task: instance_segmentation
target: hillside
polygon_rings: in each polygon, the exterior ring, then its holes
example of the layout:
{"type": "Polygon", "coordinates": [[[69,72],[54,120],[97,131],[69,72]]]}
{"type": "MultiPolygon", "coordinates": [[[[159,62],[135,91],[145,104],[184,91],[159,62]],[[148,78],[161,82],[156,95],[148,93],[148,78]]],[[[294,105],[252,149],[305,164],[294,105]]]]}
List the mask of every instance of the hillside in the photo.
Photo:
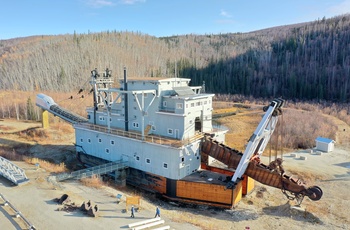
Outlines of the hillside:
{"type": "Polygon", "coordinates": [[[101,71],[107,67],[112,70],[115,78],[122,78],[123,66],[127,67],[129,77],[170,77],[179,76],[193,79],[193,85],[200,85],[205,81],[207,91],[215,93],[251,95],[255,97],[272,97],[281,96],[288,99],[310,100],[314,99],[341,102],[347,102],[350,97],[350,43],[350,14],[328,19],[324,19],[306,23],[275,27],[248,33],[223,34],[215,35],[189,35],[159,38],[139,33],[110,31],[98,33],[49,36],[38,36],[5,40],[0,40],[0,89],[13,90],[37,91],[49,90],[70,92],[83,88],[88,88],[88,78],[92,69],[97,68],[101,71]]]}

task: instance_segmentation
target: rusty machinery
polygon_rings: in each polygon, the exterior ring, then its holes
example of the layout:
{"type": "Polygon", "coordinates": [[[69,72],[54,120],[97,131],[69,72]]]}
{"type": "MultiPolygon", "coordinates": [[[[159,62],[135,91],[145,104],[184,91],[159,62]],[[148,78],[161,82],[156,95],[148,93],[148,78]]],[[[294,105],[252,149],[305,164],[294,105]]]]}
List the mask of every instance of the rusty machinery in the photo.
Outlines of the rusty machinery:
{"type": "Polygon", "coordinates": [[[260,157],[264,150],[274,130],[275,130],[279,115],[282,115],[282,108],[284,104],[284,100],[280,99],[276,99],[271,102],[269,106],[264,107],[264,111],[265,113],[261,121],[251,137],[243,154],[240,152],[214,140],[210,136],[206,136],[202,146],[202,155],[211,156],[227,165],[229,168],[236,169],[231,179],[226,186],[228,188],[234,189],[239,180],[242,180],[243,174],[244,174],[263,184],[281,189],[288,199],[296,199],[299,205],[305,196],[306,196],[315,201],[320,199],[322,197],[323,193],[320,187],[316,186],[308,187],[302,180],[295,177],[286,175],[282,166],[282,160],[278,158],[267,166],[260,162],[260,157]]]}

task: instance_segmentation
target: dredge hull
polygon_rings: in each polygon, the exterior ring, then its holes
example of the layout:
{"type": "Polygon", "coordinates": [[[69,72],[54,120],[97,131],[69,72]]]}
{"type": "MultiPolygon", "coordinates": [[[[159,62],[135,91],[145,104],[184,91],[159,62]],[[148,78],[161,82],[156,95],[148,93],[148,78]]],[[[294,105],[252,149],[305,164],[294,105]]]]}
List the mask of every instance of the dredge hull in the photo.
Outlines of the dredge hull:
{"type": "MultiPolygon", "coordinates": [[[[184,203],[200,204],[224,208],[231,208],[241,200],[242,196],[242,190],[243,186],[247,186],[247,182],[243,181],[234,189],[226,189],[227,175],[232,174],[232,172],[223,170],[215,172],[212,168],[207,170],[203,169],[189,175],[180,180],[171,179],[137,169],[132,168],[128,168],[126,172],[126,183],[136,188],[153,193],[168,200],[184,203]]],[[[82,153],[83,152],[78,152],[77,156],[80,162],[88,166],[98,165],[106,163],[106,160],[82,153]]]]}

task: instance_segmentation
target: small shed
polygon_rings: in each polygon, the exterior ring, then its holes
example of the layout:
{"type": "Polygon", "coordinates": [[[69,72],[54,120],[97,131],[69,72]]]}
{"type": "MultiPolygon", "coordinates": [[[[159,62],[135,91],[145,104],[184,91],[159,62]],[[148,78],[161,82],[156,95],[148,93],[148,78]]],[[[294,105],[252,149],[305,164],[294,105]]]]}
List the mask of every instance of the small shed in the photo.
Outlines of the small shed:
{"type": "Polygon", "coordinates": [[[324,152],[330,152],[334,150],[334,146],[335,142],[334,140],[322,137],[317,137],[315,141],[316,141],[316,149],[324,152]]]}

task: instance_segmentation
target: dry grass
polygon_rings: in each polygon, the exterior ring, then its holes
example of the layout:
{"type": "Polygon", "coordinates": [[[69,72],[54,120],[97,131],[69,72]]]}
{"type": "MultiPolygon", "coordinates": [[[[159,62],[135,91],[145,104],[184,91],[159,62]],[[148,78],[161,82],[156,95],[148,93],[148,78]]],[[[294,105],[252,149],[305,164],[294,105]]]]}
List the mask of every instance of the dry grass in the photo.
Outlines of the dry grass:
{"type": "MultiPolygon", "coordinates": [[[[43,93],[53,98],[56,103],[65,108],[71,111],[80,115],[85,116],[85,111],[86,107],[92,105],[92,97],[88,93],[84,91],[83,93],[78,95],[77,92],[68,92],[70,93],[59,92],[35,91],[20,91],[13,90],[9,91],[2,91],[0,94],[0,118],[14,118],[22,120],[27,120],[27,106],[28,98],[30,98],[33,107],[36,115],[36,119],[40,121],[41,113],[41,109],[35,105],[36,95],[40,93],[43,93]],[[84,94],[84,98],[80,97],[84,94]],[[8,100],[9,97],[12,100],[8,100]]],[[[59,120],[50,113],[49,119],[50,123],[54,123],[59,120]]]]}
{"type": "Polygon", "coordinates": [[[20,132],[19,135],[21,137],[30,141],[35,141],[37,142],[45,140],[50,138],[50,136],[47,130],[39,128],[31,128],[20,132]]]}
{"type": "Polygon", "coordinates": [[[80,180],[84,186],[92,187],[97,188],[101,188],[103,185],[104,187],[104,183],[99,176],[95,175],[94,175],[90,178],[84,178],[80,180]]]}
{"type": "MultiPolygon", "coordinates": [[[[283,149],[303,149],[312,148],[315,144],[315,139],[319,136],[335,139],[337,130],[336,126],[331,119],[320,112],[314,111],[312,112],[298,109],[285,108],[283,114],[280,118],[275,131],[271,138],[270,143],[272,149],[276,149],[280,151],[283,149]]],[[[227,102],[227,107],[224,108],[225,103],[221,102],[214,113],[221,113],[226,114],[230,112],[236,111],[236,115],[222,117],[218,119],[219,123],[227,127],[229,131],[226,135],[226,144],[238,150],[243,151],[245,150],[245,146],[261,120],[263,113],[261,106],[243,104],[239,109],[232,107],[233,103],[227,102]]],[[[346,112],[342,111],[343,117],[346,112]]],[[[266,151],[270,148],[268,145],[266,151]]],[[[236,107],[237,103],[233,105],[236,107]]]]}
{"type": "Polygon", "coordinates": [[[66,122],[55,122],[57,123],[50,124],[50,126],[52,129],[61,133],[73,133],[74,131],[74,129],[72,125],[66,122]]]}
{"type": "Polygon", "coordinates": [[[22,155],[17,153],[14,149],[12,150],[7,149],[3,148],[1,148],[0,151],[0,156],[1,156],[7,159],[7,160],[14,161],[20,161],[24,158],[23,157],[22,155]]]}
{"type": "Polygon", "coordinates": [[[56,164],[50,162],[37,158],[33,158],[26,157],[25,156],[24,161],[30,164],[36,165],[34,164],[39,164],[39,166],[47,171],[55,173],[59,173],[66,172],[67,170],[66,166],[64,163],[56,164]]]}

